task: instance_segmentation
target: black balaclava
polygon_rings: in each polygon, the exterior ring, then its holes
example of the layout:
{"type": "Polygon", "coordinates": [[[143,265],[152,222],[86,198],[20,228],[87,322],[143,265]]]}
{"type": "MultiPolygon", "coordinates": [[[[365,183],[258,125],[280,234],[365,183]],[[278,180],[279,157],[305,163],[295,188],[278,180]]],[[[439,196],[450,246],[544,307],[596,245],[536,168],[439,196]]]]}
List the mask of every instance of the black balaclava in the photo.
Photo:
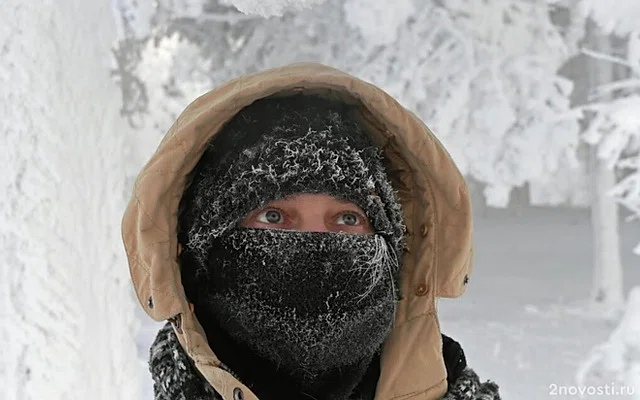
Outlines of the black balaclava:
{"type": "Polygon", "coordinates": [[[218,356],[244,380],[260,388],[260,380],[267,376],[317,398],[348,398],[366,374],[391,328],[398,292],[397,282],[404,231],[401,208],[384,169],[382,155],[352,116],[348,105],[310,96],[296,96],[258,100],[238,113],[212,141],[194,170],[191,182],[182,200],[179,221],[179,239],[184,249],[181,258],[182,281],[188,298],[195,305],[195,312],[218,356]],[[298,193],[325,193],[357,204],[366,214],[374,231],[372,235],[325,232],[306,232],[238,227],[238,222],[250,212],[271,202],[298,193]]]}

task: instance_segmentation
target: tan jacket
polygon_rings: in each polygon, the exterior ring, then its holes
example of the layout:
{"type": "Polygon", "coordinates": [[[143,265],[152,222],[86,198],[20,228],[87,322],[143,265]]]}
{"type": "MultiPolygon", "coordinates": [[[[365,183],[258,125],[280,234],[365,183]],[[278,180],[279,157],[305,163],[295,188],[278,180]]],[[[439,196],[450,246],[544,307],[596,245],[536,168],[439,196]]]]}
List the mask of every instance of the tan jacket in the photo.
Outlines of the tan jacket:
{"type": "Polygon", "coordinates": [[[408,232],[401,274],[401,296],[393,329],[385,343],[381,359],[381,373],[375,399],[437,399],[445,393],[447,388],[436,302],[436,297],[456,297],[462,294],[471,271],[472,251],[472,227],[470,201],[465,181],[449,155],[428,127],[381,89],[338,70],[318,64],[302,63],[265,71],[235,79],[201,96],[188,106],[172,126],[138,177],[122,223],[122,233],[134,286],[139,300],[147,313],[156,321],[174,318],[174,328],[185,351],[194,361],[197,368],[225,400],[233,400],[234,389],[240,388],[247,400],[258,399],[249,389],[222,368],[214,352],[217,343],[209,343],[186,298],[181,282],[178,260],[179,246],[176,233],[178,208],[189,172],[193,169],[211,138],[240,110],[260,98],[304,92],[341,100],[358,106],[362,120],[384,152],[389,164],[387,170],[402,203],[408,232]]]}

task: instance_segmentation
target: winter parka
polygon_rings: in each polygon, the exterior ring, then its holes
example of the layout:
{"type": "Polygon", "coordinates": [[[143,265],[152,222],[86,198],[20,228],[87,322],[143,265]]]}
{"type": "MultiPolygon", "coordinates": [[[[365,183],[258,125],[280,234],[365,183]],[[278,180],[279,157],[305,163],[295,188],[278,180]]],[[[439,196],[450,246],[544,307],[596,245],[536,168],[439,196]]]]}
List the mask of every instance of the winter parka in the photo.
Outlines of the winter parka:
{"type": "MultiPolygon", "coordinates": [[[[261,98],[293,94],[301,92],[339,100],[357,106],[362,123],[382,150],[388,163],[387,171],[402,204],[407,232],[400,281],[401,299],[398,304],[393,327],[383,347],[375,400],[403,399],[430,400],[443,398],[448,388],[447,376],[436,306],[437,297],[457,297],[464,293],[472,268],[472,226],[470,201],[465,181],[449,155],[433,133],[422,121],[378,87],[340,71],[320,64],[302,63],[260,72],[233,80],[203,95],[190,104],[177,119],[137,178],[122,223],[122,233],[135,291],[143,308],[156,321],[169,320],[172,324],[171,333],[180,345],[180,354],[184,354],[202,379],[224,400],[257,400],[256,396],[226,368],[215,355],[216,343],[209,343],[185,295],[181,282],[178,256],[181,250],[176,234],[178,207],[189,176],[209,142],[227,121],[244,107],[261,98]]],[[[478,392],[472,397],[447,397],[447,399],[496,399],[500,397],[480,397],[478,392]]]]}

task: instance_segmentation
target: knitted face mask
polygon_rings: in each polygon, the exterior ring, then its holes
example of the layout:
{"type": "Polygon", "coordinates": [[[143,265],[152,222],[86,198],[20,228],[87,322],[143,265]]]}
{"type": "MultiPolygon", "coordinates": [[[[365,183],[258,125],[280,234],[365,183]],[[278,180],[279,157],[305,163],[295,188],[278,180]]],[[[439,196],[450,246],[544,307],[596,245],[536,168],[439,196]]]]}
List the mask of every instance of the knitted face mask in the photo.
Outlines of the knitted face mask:
{"type": "Polygon", "coordinates": [[[230,335],[259,355],[290,371],[301,370],[310,375],[333,368],[352,364],[373,353],[382,344],[392,324],[396,297],[396,283],[397,267],[385,241],[380,236],[319,232],[304,232],[243,228],[237,228],[215,241],[210,262],[210,275],[202,281],[202,294],[214,316],[230,335]]]}

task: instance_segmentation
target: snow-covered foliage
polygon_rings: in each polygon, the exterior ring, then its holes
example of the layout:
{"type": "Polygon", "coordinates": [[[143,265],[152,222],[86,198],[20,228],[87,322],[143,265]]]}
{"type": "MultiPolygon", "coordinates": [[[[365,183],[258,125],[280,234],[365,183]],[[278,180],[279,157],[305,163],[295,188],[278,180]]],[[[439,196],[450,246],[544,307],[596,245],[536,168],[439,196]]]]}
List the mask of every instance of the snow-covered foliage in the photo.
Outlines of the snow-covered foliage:
{"type": "MultiPolygon", "coordinates": [[[[549,16],[558,11],[547,2],[448,0],[429,2],[402,0],[391,12],[384,1],[367,2],[367,8],[358,0],[328,0],[322,4],[277,18],[265,19],[242,14],[215,0],[183,0],[188,6],[179,7],[180,2],[158,1],[154,10],[130,0],[120,0],[129,39],[122,42],[121,53],[135,54],[129,67],[124,69],[133,85],[123,84],[129,119],[140,129],[131,142],[136,149],[130,154],[146,156],[132,159],[131,174],[135,173],[161,135],[187,103],[210,88],[242,74],[298,61],[318,61],[346,70],[380,86],[422,117],[440,137],[465,175],[483,184],[487,205],[503,207],[509,203],[512,188],[528,185],[532,205],[587,205],[590,200],[587,159],[579,154],[584,139],[593,145],[593,134],[581,135],[585,107],[571,104],[574,82],[558,74],[559,69],[576,53],[585,34],[585,15],[576,11],[579,0],[563,1],[571,17],[561,27],[549,16]],[[145,26],[140,16],[154,21],[145,26]]],[[[624,170],[625,177],[613,191],[618,202],[636,214],[638,199],[634,185],[639,179],[633,162],[635,135],[629,125],[633,119],[626,120],[624,132],[609,132],[601,145],[603,153],[613,144],[624,160],[616,159],[616,168],[624,170]]],[[[617,103],[598,105],[598,115],[589,131],[593,132],[620,126],[634,99],[623,100],[640,89],[640,77],[636,73],[628,80],[611,83],[599,91],[617,90],[617,103]],[[620,97],[621,85],[626,89],[620,97]]],[[[623,60],[635,71],[640,62],[640,35],[631,32],[628,42],[628,60],[623,60]]],[[[596,105],[587,106],[593,114],[596,105]]]]}
{"type": "MultiPolygon", "coordinates": [[[[640,95],[633,95],[616,99],[603,104],[596,104],[588,107],[597,114],[584,134],[584,140],[590,144],[598,145],[598,154],[600,158],[607,160],[611,168],[621,162],[628,163],[624,155],[628,152],[637,151],[640,140],[640,99],[640,95]]],[[[631,167],[632,163],[627,165],[631,167]]]]}
{"type": "Polygon", "coordinates": [[[393,7],[389,7],[387,2],[373,2],[369,0],[345,0],[344,5],[345,20],[351,26],[358,29],[363,38],[368,41],[371,45],[387,45],[395,42],[397,38],[398,32],[406,23],[409,17],[413,15],[416,11],[415,6],[412,0],[396,0],[393,7]]]}
{"type": "MultiPolygon", "coordinates": [[[[635,27],[635,31],[627,32],[626,41],[625,57],[621,58],[613,55],[598,53],[590,50],[586,51],[590,56],[626,66],[628,77],[602,85],[595,90],[596,101],[586,106],[585,110],[593,115],[593,119],[583,135],[585,141],[597,147],[598,156],[607,161],[609,167],[618,171],[620,179],[610,192],[615,199],[631,213],[631,219],[640,219],[640,112],[640,43],[640,28],[635,27]]],[[[626,3],[622,1],[607,14],[613,21],[633,19],[633,13],[629,10],[615,8],[626,3]],[[613,10],[621,11],[617,17],[613,10]],[[623,15],[627,10],[631,14],[623,15]]],[[[640,244],[633,251],[640,256],[640,244]]]]}
{"type": "Polygon", "coordinates": [[[128,128],[118,114],[121,96],[109,73],[113,66],[109,49],[116,34],[109,3],[78,0],[59,2],[25,2],[21,0],[7,0],[0,15],[0,37],[3,44],[0,62],[0,161],[3,171],[0,175],[0,190],[3,195],[0,204],[0,338],[3,342],[0,360],[0,397],[5,400],[135,399],[139,397],[141,364],[137,357],[135,345],[136,327],[134,302],[120,238],[119,224],[124,204],[124,131],[128,128]]]}
{"type": "Polygon", "coordinates": [[[576,378],[579,386],[596,385],[613,382],[619,383],[621,388],[625,387],[635,392],[632,399],[640,399],[640,287],[635,287],[630,291],[625,310],[617,326],[606,341],[593,349],[589,355],[584,361],[578,371],[576,378]]]}
{"type": "MultiPolygon", "coordinates": [[[[170,15],[174,18],[198,18],[204,15],[206,17],[213,2],[206,0],[159,0],[151,2],[142,2],[135,0],[112,0],[114,9],[126,19],[126,24],[130,24],[132,29],[140,36],[150,31],[159,23],[163,23],[163,16],[170,15]]],[[[246,15],[266,18],[273,17],[281,17],[286,13],[298,12],[322,3],[327,0],[219,0],[215,5],[224,6],[228,11],[235,10],[246,15]]],[[[210,16],[214,19],[219,19],[224,16],[214,14],[210,16]]]]}
{"type": "Polygon", "coordinates": [[[131,122],[136,126],[144,126],[148,128],[128,138],[127,142],[131,156],[129,164],[131,174],[135,174],[146,160],[147,152],[156,148],[158,140],[158,133],[164,130],[173,123],[185,106],[188,99],[194,99],[209,89],[211,84],[209,73],[211,61],[200,56],[200,48],[193,43],[182,37],[177,32],[170,36],[161,38],[158,42],[148,42],[142,50],[141,55],[142,62],[137,65],[135,73],[145,77],[145,95],[148,103],[153,109],[148,111],[152,118],[141,115],[131,114],[131,122]]]}
{"type": "Polygon", "coordinates": [[[255,14],[263,17],[282,16],[285,11],[299,11],[304,8],[316,5],[321,3],[326,0],[222,0],[222,4],[232,5],[245,14],[255,14]]]}
{"type": "Polygon", "coordinates": [[[624,35],[637,30],[640,25],[640,8],[636,0],[619,0],[615,1],[605,0],[580,0],[580,10],[587,16],[593,19],[607,33],[611,32],[620,35],[624,35]]]}
{"type": "Polygon", "coordinates": [[[575,152],[579,141],[577,117],[569,115],[572,83],[555,74],[572,50],[548,18],[549,6],[543,2],[520,2],[456,0],[437,2],[403,0],[390,10],[387,2],[362,2],[358,0],[329,0],[323,4],[281,18],[257,19],[235,13],[216,1],[204,2],[202,15],[195,17],[165,7],[153,17],[156,22],[145,43],[138,47],[141,55],[133,73],[146,87],[146,114],[136,120],[146,126],[144,136],[156,138],[167,126],[172,114],[207,88],[244,73],[297,61],[318,61],[346,70],[381,86],[422,117],[441,137],[465,174],[485,184],[488,203],[497,206],[506,206],[512,188],[533,182],[556,203],[567,199],[566,189],[553,196],[554,181],[559,171],[576,167],[575,152]]]}
{"type": "MultiPolygon", "coordinates": [[[[610,168],[617,168],[623,176],[611,190],[611,195],[622,205],[632,213],[632,219],[640,217],[640,113],[640,95],[632,95],[627,97],[616,99],[606,103],[593,105],[590,109],[596,113],[594,118],[584,135],[585,141],[596,146],[599,157],[607,161],[610,168]]],[[[640,244],[633,251],[640,255],[640,244]]]]}
{"type": "Polygon", "coordinates": [[[134,0],[112,0],[111,5],[117,31],[117,37],[133,36],[134,37],[144,37],[152,28],[154,22],[153,17],[156,10],[154,6],[154,2],[141,2],[134,0]]]}
{"type": "Polygon", "coordinates": [[[546,16],[549,11],[545,4],[461,1],[444,1],[444,7],[420,7],[400,32],[395,43],[378,51],[374,59],[358,72],[360,76],[379,84],[420,115],[439,135],[464,173],[486,184],[485,195],[489,205],[504,206],[508,203],[511,189],[529,182],[545,183],[557,171],[560,164],[571,166],[576,165],[573,155],[579,141],[577,121],[568,115],[570,105],[568,97],[572,88],[570,81],[556,75],[557,70],[567,57],[569,50],[546,16]]]}

